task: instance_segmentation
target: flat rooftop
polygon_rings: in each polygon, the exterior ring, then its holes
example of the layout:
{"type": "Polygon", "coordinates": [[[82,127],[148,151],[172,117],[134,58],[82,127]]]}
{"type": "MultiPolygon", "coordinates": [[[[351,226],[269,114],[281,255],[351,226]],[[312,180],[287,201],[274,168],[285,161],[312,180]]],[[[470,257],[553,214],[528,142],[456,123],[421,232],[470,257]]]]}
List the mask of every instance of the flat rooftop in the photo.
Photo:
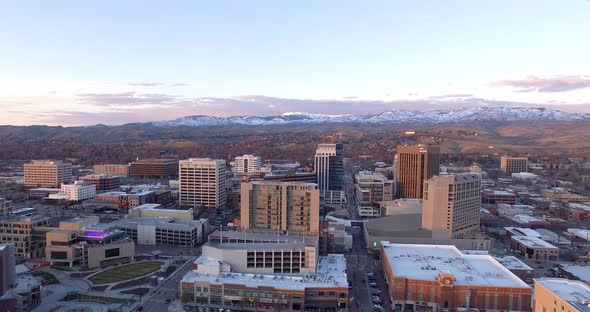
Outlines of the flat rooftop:
{"type": "Polygon", "coordinates": [[[318,241],[318,237],[313,235],[289,234],[281,234],[251,231],[234,231],[218,230],[209,235],[209,240],[213,239],[218,240],[223,239],[223,244],[234,242],[241,243],[241,242],[262,243],[305,243],[308,245],[314,245],[318,241]]]}
{"type": "Polygon", "coordinates": [[[394,274],[398,276],[403,276],[410,279],[425,280],[436,280],[439,272],[452,273],[455,278],[455,285],[502,287],[531,288],[491,256],[487,255],[470,255],[464,254],[454,246],[446,245],[390,244],[392,243],[382,242],[382,247],[394,274]]]}
{"type": "Polygon", "coordinates": [[[160,229],[173,230],[180,230],[184,231],[197,229],[201,225],[200,221],[196,220],[192,221],[177,221],[172,217],[126,217],[126,218],[118,220],[112,223],[116,227],[128,229],[136,228],[141,225],[150,225],[160,229]]]}
{"type": "Polygon", "coordinates": [[[510,270],[520,270],[533,271],[533,269],[529,266],[514,256],[507,256],[503,257],[494,257],[495,259],[505,267],[510,270]]]}
{"type": "MultiPolygon", "coordinates": [[[[277,289],[296,290],[302,291],[306,288],[311,288],[348,287],[346,271],[346,261],[344,255],[336,254],[330,254],[319,258],[316,273],[308,274],[304,276],[266,275],[259,274],[223,273],[219,275],[200,274],[195,269],[187,273],[180,282],[184,283],[207,282],[214,285],[231,284],[243,285],[250,288],[265,287],[273,287],[277,289]]],[[[209,258],[200,260],[210,263],[218,260],[209,258]]]]}
{"type": "Polygon", "coordinates": [[[586,265],[572,264],[561,264],[561,269],[567,272],[583,281],[587,283],[590,283],[590,266],[586,265]]]}
{"type": "Polygon", "coordinates": [[[583,302],[590,302],[590,286],[581,281],[577,281],[560,278],[540,278],[534,280],[540,284],[560,298],[575,307],[580,311],[589,312],[590,308],[587,304],[583,304],[583,302]]]}
{"type": "Polygon", "coordinates": [[[528,228],[512,227],[505,227],[504,229],[514,235],[520,236],[539,237],[543,237],[540,233],[533,229],[528,228]]]}
{"type": "Polygon", "coordinates": [[[538,222],[542,222],[544,221],[540,219],[529,215],[521,214],[516,214],[518,215],[509,216],[508,218],[518,223],[524,224],[529,223],[538,222]]]}
{"type": "Polygon", "coordinates": [[[557,249],[559,248],[543,240],[539,237],[525,236],[520,235],[516,235],[511,237],[512,239],[525,246],[529,248],[546,248],[557,249]]]}

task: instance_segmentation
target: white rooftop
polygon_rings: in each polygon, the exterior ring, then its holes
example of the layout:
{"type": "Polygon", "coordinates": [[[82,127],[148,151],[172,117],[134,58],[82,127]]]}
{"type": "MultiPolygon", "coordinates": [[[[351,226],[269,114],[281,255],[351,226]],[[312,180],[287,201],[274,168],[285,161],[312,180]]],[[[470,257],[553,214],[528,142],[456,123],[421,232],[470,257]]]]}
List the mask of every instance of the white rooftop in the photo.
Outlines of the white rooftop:
{"type": "MultiPolygon", "coordinates": [[[[225,284],[234,284],[243,285],[250,288],[263,287],[273,287],[278,289],[301,290],[312,287],[348,287],[346,271],[346,261],[344,255],[336,254],[319,257],[316,273],[310,274],[303,276],[267,275],[258,274],[228,273],[222,273],[218,275],[203,274],[199,273],[195,270],[188,272],[182,279],[181,283],[207,282],[218,285],[225,284]]],[[[200,260],[209,262],[217,260],[209,258],[200,260]]]]}
{"type": "Polygon", "coordinates": [[[573,305],[581,311],[590,311],[590,307],[586,304],[582,303],[590,301],[590,286],[581,281],[577,281],[560,278],[540,278],[535,280],[536,282],[540,284],[563,300],[573,305]]]}
{"type": "Polygon", "coordinates": [[[590,241],[590,230],[584,229],[567,228],[567,232],[577,237],[585,240],[590,241]]]}
{"type": "Polygon", "coordinates": [[[454,274],[456,285],[473,285],[503,287],[514,287],[531,288],[491,256],[487,255],[468,255],[464,254],[454,246],[447,245],[394,244],[386,242],[381,242],[382,247],[394,274],[412,279],[427,280],[436,280],[439,272],[448,272],[454,274]]]}
{"type": "Polygon", "coordinates": [[[526,236],[522,236],[516,235],[511,237],[512,239],[525,246],[529,248],[550,248],[557,249],[559,248],[545,241],[538,237],[526,236]]]}
{"type": "Polygon", "coordinates": [[[507,256],[503,257],[493,257],[505,267],[510,270],[522,270],[533,271],[533,269],[529,266],[514,256],[507,256]]]}
{"type": "Polygon", "coordinates": [[[538,222],[542,222],[544,221],[540,219],[533,216],[521,214],[517,214],[517,215],[507,217],[518,223],[522,224],[538,222]]]}
{"type": "Polygon", "coordinates": [[[533,229],[528,228],[514,227],[505,227],[504,229],[514,235],[522,236],[537,237],[541,238],[542,236],[540,233],[533,229]]]}
{"type": "Polygon", "coordinates": [[[561,264],[562,269],[583,281],[587,283],[590,283],[590,266],[585,265],[571,264],[561,264]]]}

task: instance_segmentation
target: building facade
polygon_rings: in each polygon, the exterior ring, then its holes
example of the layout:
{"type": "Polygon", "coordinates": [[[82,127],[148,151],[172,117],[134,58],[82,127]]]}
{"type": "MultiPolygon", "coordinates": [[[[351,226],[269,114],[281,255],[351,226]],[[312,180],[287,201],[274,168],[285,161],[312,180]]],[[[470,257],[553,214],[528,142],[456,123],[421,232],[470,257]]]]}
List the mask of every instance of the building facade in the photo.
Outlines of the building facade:
{"type": "Polygon", "coordinates": [[[450,238],[462,238],[469,237],[473,234],[480,231],[481,184],[481,176],[477,174],[460,174],[462,175],[442,176],[435,176],[429,179],[424,182],[424,188],[422,222],[423,227],[433,231],[434,236],[450,238]]]}
{"type": "Polygon", "coordinates": [[[181,206],[202,209],[214,209],[218,211],[225,211],[226,201],[226,164],[225,160],[204,158],[194,158],[180,161],[179,182],[179,202],[181,206]]]}
{"type": "Polygon", "coordinates": [[[70,183],[72,179],[72,167],[70,163],[66,163],[58,160],[34,160],[24,165],[24,184],[28,187],[60,187],[62,183],[70,183]]]}
{"type": "Polygon", "coordinates": [[[80,178],[80,180],[86,182],[84,183],[92,184],[96,186],[96,192],[103,192],[118,189],[121,185],[119,176],[110,175],[106,174],[94,174],[92,175],[88,175],[80,178]]]}
{"type": "Polygon", "coordinates": [[[396,196],[399,198],[422,198],[423,194],[423,184],[425,180],[429,179],[433,176],[439,174],[440,168],[440,148],[437,146],[418,145],[414,146],[398,146],[397,151],[395,165],[396,196]]]}
{"type": "Polygon", "coordinates": [[[94,268],[110,263],[115,263],[124,260],[132,259],[135,254],[135,244],[132,239],[127,238],[125,232],[117,229],[112,225],[99,223],[99,218],[96,216],[88,216],[84,217],[79,217],[60,222],[59,228],[46,233],[45,259],[53,265],[58,264],[73,266],[78,265],[83,267],[94,268]]]}
{"type": "Polygon", "coordinates": [[[15,255],[15,248],[14,244],[0,244],[0,298],[9,289],[15,285],[16,281],[16,274],[14,269],[16,264],[15,255]]]}
{"type": "Polygon", "coordinates": [[[7,200],[4,198],[0,198],[0,218],[4,218],[9,217],[12,215],[13,210],[12,201],[7,200]]]}
{"type": "Polygon", "coordinates": [[[527,172],[528,170],[528,157],[515,157],[501,156],[501,169],[505,175],[511,176],[513,172],[514,173],[527,172]]]}
{"type": "Polygon", "coordinates": [[[336,143],[334,144],[319,144],[316,151],[314,162],[314,167],[316,174],[318,187],[321,192],[324,192],[330,190],[342,190],[343,180],[343,143],[336,143]]]}
{"type": "Polygon", "coordinates": [[[128,164],[104,164],[102,165],[94,165],[93,168],[93,173],[98,174],[102,174],[118,176],[125,177],[129,176],[130,165],[128,164]]]}
{"type": "Polygon", "coordinates": [[[377,217],[381,216],[380,202],[393,200],[394,194],[394,180],[388,180],[382,173],[375,173],[368,171],[361,171],[355,175],[355,181],[356,203],[358,216],[363,217],[377,217]]]}
{"type": "Polygon", "coordinates": [[[148,178],[164,179],[176,177],[178,175],[179,161],[172,159],[143,159],[131,163],[130,165],[129,174],[131,177],[148,178]]]}
{"type": "Polygon", "coordinates": [[[239,175],[242,175],[256,172],[260,169],[262,165],[262,161],[261,157],[252,155],[245,155],[241,156],[236,156],[234,163],[234,172],[239,175]]]}
{"type": "Polygon", "coordinates": [[[565,311],[577,311],[586,312],[590,311],[588,304],[590,301],[590,286],[582,281],[563,279],[565,278],[539,278],[534,280],[534,288],[535,290],[533,304],[533,311],[538,312],[565,311]]]}
{"type": "Polygon", "coordinates": [[[253,229],[277,232],[288,232],[318,234],[320,225],[320,193],[315,183],[288,182],[272,182],[255,181],[241,184],[241,229],[253,229]]]}
{"type": "Polygon", "coordinates": [[[464,254],[454,246],[442,245],[428,245],[392,244],[384,242],[381,247],[381,259],[393,306],[393,311],[531,311],[532,288],[489,255],[470,255],[464,254]]]}
{"type": "Polygon", "coordinates": [[[76,181],[72,184],[62,184],[61,188],[61,192],[65,195],[65,199],[72,201],[80,201],[90,199],[95,197],[96,193],[96,185],[87,183],[83,181],[76,181]]]}

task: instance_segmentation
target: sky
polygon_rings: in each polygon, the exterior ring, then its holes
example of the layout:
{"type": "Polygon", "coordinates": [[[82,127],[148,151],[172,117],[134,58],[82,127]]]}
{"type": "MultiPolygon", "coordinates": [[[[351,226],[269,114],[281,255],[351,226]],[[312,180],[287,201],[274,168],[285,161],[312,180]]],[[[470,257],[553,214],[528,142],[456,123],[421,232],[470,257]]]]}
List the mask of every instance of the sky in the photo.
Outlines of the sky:
{"type": "Polygon", "coordinates": [[[392,109],[428,110],[477,106],[543,106],[574,112],[590,112],[590,0],[475,0],[291,1],[224,0],[208,1],[34,1],[0,1],[0,125],[64,125],[115,124],[169,119],[198,114],[221,116],[244,115],[275,115],[292,111],[327,114],[370,114],[392,109]]]}

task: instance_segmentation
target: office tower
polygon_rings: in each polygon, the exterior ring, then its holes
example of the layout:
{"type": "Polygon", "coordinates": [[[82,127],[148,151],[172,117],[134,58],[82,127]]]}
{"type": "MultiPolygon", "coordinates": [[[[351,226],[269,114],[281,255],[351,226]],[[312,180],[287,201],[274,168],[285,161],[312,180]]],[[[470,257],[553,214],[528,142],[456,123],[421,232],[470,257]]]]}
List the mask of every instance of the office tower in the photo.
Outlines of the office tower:
{"type": "Polygon", "coordinates": [[[315,169],[317,177],[317,183],[321,192],[324,192],[330,190],[342,190],[343,168],[343,143],[337,143],[335,144],[319,144],[315,156],[315,169]]]}
{"type": "Polygon", "coordinates": [[[45,244],[44,238],[45,236],[43,231],[40,231],[36,228],[43,228],[51,226],[51,217],[42,217],[37,215],[29,216],[16,216],[14,214],[8,218],[0,220],[0,243],[11,243],[15,245],[15,255],[24,259],[34,259],[43,257],[43,248],[45,244]]]}
{"type": "Polygon", "coordinates": [[[246,174],[255,172],[259,170],[262,165],[262,161],[261,157],[252,155],[245,155],[241,156],[236,156],[234,164],[234,172],[237,174],[246,174]]]}
{"type": "Polygon", "coordinates": [[[12,244],[0,244],[0,297],[10,288],[15,285],[16,281],[15,260],[15,246],[12,244]]]}
{"type": "Polygon", "coordinates": [[[69,183],[72,179],[72,168],[70,163],[65,163],[61,161],[43,160],[34,160],[24,165],[24,185],[30,187],[60,187],[62,183],[69,183]]]}
{"type": "Polygon", "coordinates": [[[169,178],[176,177],[178,173],[179,164],[178,160],[170,159],[143,159],[131,163],[130,166],[129,174],[131,177],[164,179],[169,178]]]}
{"type": "Polygon", "coordinates": [[[92,184],[96,186],[96,191],[99,192],[109,191],[111,190],[118,189],[121,185],[119,176],[110,175],[106,174],[91,174],[93,175],[88,175],[80,178],[80,180],[85,182],[89,184],[92,184]]]}
{"type": "Polygon", "coordinates": [[[320,225],[319,215],[320,205],[320,193],[315,183],[291,182],[278,182],[254,181],[247,183],[241,183],[241,228],[248,229],[267,230],[275,233],[282,232],[290,232],[312,234],[318,234],[320,225]]]}
{"type": "Polygon", "coordinates": [[[101,165],[94,165],[93,168],[93,172],[96,174],[106,174],[126,177],[129,176],[130,165],[128,164],[105,164],[101,165]]]}
{"type": "Polygon", "coordinates": [[[422,225],[425,229],[432,230],[433,237],[456,238],[464,238],[478,231],[480,227],[480,221],[479,217],[481,201],[481,176],[477,174],[460,174],[462,175],[444,176],[435,176],[425,181],[424,186],[422,225]]]}
{"type": "Polygon", "coordinates": [[[396,158],[396,185],[397,189],[396,196],[399,198],[422,198],[423,194],[423,185],[424,181],[439,173],[440,167],[440,149],[438,146],[416,145],[414,146],[398,146],[396,158]]]}
{"type": "Polygon", "coordinates": [[[385,201],[389,201],[393,199],[394,188],[394,184],[393,180],[388,180],[382,173],[375,173],[368,171],[361,171],[355,175],[355,185],[357,210],[360,217],[377,217],[381,216],[380,202],[385,201]]]}
{"type": "Polygon", "coordinates": [[[0,198],[0,218],[4,218],[9,217],[12,215],[13,208],[12,207],[12,201],[9,201],[3,198],[0,198]]]}
{"type": "Polygon", "coordinates": [[[219,211],[225,210],[226,200],[226,160],[203,158],[192,158],[180,161],[179,180],[179,201],[181,206],[186,207],[215,209],[219,211]]]}
{"type": "Polygon", "coordinates": [[[515,157],[501,156],[501,169],[505,174],[509,176],[513,173],[525,172],[528,171],[528,157],[515,157]]]}

